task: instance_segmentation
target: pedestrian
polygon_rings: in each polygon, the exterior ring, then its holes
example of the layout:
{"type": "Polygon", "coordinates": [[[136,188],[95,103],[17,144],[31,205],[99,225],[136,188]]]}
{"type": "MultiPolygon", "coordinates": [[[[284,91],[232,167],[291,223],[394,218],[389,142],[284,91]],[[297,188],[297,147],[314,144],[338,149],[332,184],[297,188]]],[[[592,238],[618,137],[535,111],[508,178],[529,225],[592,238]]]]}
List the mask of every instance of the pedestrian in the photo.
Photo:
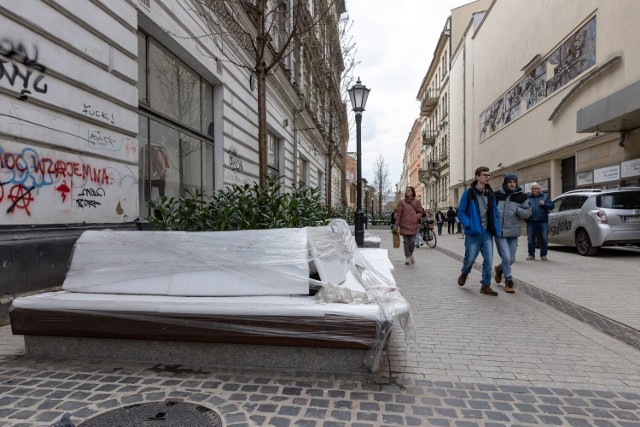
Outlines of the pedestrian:
{"type": "Polygon", "coordinates": [[[547,256],[548,248],[548,212],[554,208],[555,204],[548,198],[546,194],[542,193],[540,185],[535,181],[531,186],[531,192],[528,197],[532,210],[531,216],[526,220],[527,224],[528,255],[526,260],[535,260],[536,233],[539,235],[540,243],[540,259],[544,261],[548,260],[547,256]]]}
{"type": "Polygon", "coordinates": [[[438,235],[441,235],[443,226],[445,220],[445,216],[443,212],[441,210],[437,210],[436,215],[435,217],[438,231],[438,235]]]}
{"type": "Polygon", "coordinates": [[[475,169],[475,178],[470,187],[464,191],[459,204],[457,216],[464,229],[465,237],[465,251],[461,273],[458,279],[458,286],[464,286],[479,253],[483,258],[482,268],[481,289],[482,294],[494,296],[499,295],[491,287],[493,248],[493,236],[501,234],[498,219],[498,213],[495,195],[489,184],[490,177],[489,168],[484,165],[475,169]]]}
{"type": "Polygon", "coordinates": [[[395,219],[397,210],[395,209],[394,209],[391,215],[390,222],[390,224],[392,231],[395,227],[395,219]]]}
{"type": "Polygon", "coordinates": [[[503,276],[505,280],[505,285],[504,290],[508,293],[514,293],[512,274],[512,265],[515,261],[518,244],[518,239],[521,232],[521,220],[525,220],[531,216],[532,210],[527,196],[518,185],[517,175],[514,173],[505,173],[502,186],[495,194],[497,203],[500,229],[500,234],[495,236],[495,242],[497,251],[501,259],[501,263],[494,267],[496,283],[501,283],[503,276]]]}
{"type": "Polygon", "coordinates": [[[415,245],[416,231],[419,225],[419,219],[423,213],[423,209],[416,197],[416,193],[414,187],[408,186],[405,191],[405,195],[404,199],[400,201],[397,207],[396,218],[396,224],[400,233],[403,237],[403,243],[405,258],[405,264],[409,265],[415,263],[415,259],[413,255],[415,245]]]}
{"type": "Polygon", "coordinates": [[[455,222],[456,212],[451,205],[450,205],[446,214],[448,226],[448,234],[454,234],[455,230],[455,222]]]}

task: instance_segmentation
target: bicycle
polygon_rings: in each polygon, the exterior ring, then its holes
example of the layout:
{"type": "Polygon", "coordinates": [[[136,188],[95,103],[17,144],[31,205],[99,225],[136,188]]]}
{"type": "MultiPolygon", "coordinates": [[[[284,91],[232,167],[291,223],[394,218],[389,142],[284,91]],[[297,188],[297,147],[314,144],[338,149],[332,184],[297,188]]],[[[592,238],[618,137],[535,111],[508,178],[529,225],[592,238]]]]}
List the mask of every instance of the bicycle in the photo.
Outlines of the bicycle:
{"type": "Polygon", "coordinates": [[[423,240],[429,248],[435,248],[437,244],[437,239],[436,235],[434,231],[434,220],[426,220],[421,222],[420,234],[423,240]]]}

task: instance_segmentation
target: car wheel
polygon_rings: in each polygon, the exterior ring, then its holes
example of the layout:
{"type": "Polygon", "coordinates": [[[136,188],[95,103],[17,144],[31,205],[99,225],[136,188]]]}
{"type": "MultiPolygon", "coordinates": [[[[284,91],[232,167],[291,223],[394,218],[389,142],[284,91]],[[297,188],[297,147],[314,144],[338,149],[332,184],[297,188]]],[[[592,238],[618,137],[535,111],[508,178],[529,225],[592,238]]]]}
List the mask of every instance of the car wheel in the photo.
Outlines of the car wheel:
{"type": "Polygon", "coordinates": [[[580,255],[585,256],[592,256],[596,254],[598,250],[598,247],[593,247],[589,236],[587,232],[583,229],[579,229],[576,233],[575,241],[575,245],[577,250],[580,255]]]}

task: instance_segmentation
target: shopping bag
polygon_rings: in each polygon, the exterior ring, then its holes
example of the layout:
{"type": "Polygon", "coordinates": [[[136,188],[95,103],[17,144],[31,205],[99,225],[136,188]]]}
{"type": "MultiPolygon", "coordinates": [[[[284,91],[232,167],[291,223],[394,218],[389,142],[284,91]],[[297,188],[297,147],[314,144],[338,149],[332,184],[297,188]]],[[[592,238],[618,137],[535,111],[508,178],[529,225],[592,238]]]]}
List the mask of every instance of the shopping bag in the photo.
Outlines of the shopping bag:
{"type": "Polygon", "coordinates": [[[395,248],[399,248],[400,246],[400,235],[398,234],[393,234],[393,247],[395,248]]]}

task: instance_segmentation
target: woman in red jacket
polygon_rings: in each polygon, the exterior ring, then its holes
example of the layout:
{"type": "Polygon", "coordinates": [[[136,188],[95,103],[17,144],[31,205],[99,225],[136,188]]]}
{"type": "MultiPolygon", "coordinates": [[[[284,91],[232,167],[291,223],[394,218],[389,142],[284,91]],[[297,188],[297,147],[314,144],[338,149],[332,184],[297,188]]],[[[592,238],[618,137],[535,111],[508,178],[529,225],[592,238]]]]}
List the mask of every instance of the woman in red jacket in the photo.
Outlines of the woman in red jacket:
{"type": "Polygon", "coordinates": [[[424,210],[418,200],[416,200],[416,193],[414,187],[408,186],[405,192],[405,198],[398,203],[395,219],[397,228],[403,237],[404,251],[406,259],[404,263],[408,265],[416,262],[413,253],[415,246],[415,239],[419,224],[419,220],[424,212],[424,210]]]}

